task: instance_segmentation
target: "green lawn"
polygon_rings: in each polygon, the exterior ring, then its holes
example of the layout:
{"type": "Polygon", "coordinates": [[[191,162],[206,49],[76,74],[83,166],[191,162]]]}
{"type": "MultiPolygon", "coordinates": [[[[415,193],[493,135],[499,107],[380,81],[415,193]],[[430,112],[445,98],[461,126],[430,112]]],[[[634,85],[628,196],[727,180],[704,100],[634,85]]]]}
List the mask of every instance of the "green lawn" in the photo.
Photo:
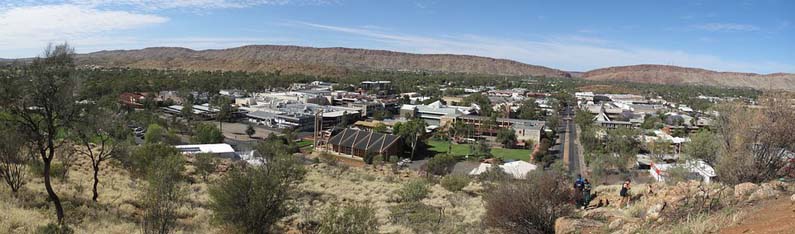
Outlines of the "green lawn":
{"type": "Polygon", "coordinates": [[[296,141],[296,145],[300,148],[303,148],[311,146],[313,143],[313,141],[309,140],[302,140],[297,142],[296,141]]]}
{"type": "MultiPolygon", "coordinates": [[[[530,150],[526,149],[512,149],[496,148],[492,148],[492,154],[496,157],[501,158],[504,160],[512,159],[517,160],[528,160],[530,156],[530,150]]],[[[443,154],[447,153],[448,149],[449,142],[445,141],[433,140],[429,140],[428,144],[430,147],[429,151],[434,151],[438,154],[443,154]]],[[[463,156],[467,155],[470,151],[468,144],[453,144],[451,155],[463,156]]]]}

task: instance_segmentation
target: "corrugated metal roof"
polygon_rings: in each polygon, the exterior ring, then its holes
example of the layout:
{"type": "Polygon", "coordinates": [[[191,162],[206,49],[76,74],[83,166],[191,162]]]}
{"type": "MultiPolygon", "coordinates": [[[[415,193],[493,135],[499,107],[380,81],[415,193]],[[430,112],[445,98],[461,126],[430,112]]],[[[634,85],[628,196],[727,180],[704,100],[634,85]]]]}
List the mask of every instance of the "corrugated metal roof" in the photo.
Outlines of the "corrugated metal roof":
{"type": "Polygon", "coordinates": [[[377,132],[357,130],[347,128],[334,136],[329,140],[329,144],[352,148],[369,152],[379,152],[390,147],[394,144],[399,141],[400,137],[395,135],[379,133],[377,132]]]}

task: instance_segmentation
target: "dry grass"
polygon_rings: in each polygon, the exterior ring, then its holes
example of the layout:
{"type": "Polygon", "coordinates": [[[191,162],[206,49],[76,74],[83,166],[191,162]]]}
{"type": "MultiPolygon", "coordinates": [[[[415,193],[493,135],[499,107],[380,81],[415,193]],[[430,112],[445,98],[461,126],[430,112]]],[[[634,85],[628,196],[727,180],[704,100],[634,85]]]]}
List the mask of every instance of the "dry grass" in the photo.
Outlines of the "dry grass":
{"type": "MultiPolygon", "coordinates": [[[[408,181],[414,180],[417,176],[406,173],[395,176],[387,169],[382,170],[370,168],[353,168],[342,169],[324,164],[318,164],[311,166],[304,182],[299,187],[303,195],[299,201],[301,211],[290,219],[312,219],[327,206],[350,202],[360,203],[365,202],[372,206],[376,211],[376,216],[379,221],[381,233],[412,233],[411,228],[404,225],[390,222],[390,216],[391,212],[389,208],[399,204],[395,200],[396,192],[408,181]],[[372,177],[377,178],[373,180],[365,179],[372,177]],[[345,170],[341,174],[340,170],[345,170]]],[[[436,184],[431,186],[429,195],[420,202],[430,206],[443,209],[446,216],[453,217],[459,217],[458,223],[462,225],[479,225],[482,216],[485,212],[481,198],[478,194],[472,195],[462,192],[455,193],[447,191],[441,185],[436,184]]],[[[480,191],[478,183],[472,183],[464,191],[480,191]]]]}
{"type": "MultiPolygon", "coordinates": [[[[380,225],[379,232],[384,233],[412,233],[411,228],[404,225],[389,222],[391,213],[389,208],[399,204],[395,202],[395,192],[407,182],[418,178],[418,176],[406,171],[394,175],[389,168],[331,166],[324,164],[307,166],[308,171],[305,181],[297,186],[300,194],[298,198],[299,212],[284,219],[279,225],[287,231],[295,230],[298,223],[305,220],[314,220],[327,206],[345,203],[367,203],[376,209],[376,216],[380,225]]],[[[104,163],[100,175],[99,200],[96,204],[91,199],[92,173],[90,163],[84,158],[79,158],[71,169],[66,180],[54,179],[53,185],[64,206],[68,224],[78,233],[142,233],[139,224],[142,212],[137,198],[146,184],[143,180],[132,178],[127,171],[111,163],[104,163]]],[[[12,196],[5,186],[0,186],[0,225],[0,233],[32,233],[39,227],[55,220],[54,212],[44,190],[43,181],[40,176],[30,175],[30,179],[17,196],[12,196]]],[[[460,192],[453,193],[438,185],[431,185],[429,196],[420,202],[443,210],[446,217],[455,218],[456,227],[479,227],[481,218],[485,212],[481,197],[483,189],[480,184],[472,182],[460,192]]],[[[208,185],[191,173],[193,168],[189,165],[186,170],[196,183],[187,185],[189,201],[178,210],[179,222],[176,233],[227,233],[224,228],[211,225],[212,212],[206,207],[209,201],[208,185]]],[[[210,176],[210,181],[220,176],[216,174],[210,176]]]]}
{"type": "MultiPolygon", "coordinates": [[[[92,195],[93,172],[89,161],[84,157],[78,157],[66,180],[54,179],[53,184],[54,189],[61,199],[65,210],[66,222],[78,233],[140,233],[139,223],[141,211],[137,198],[145,183],[140,180],[131,178],[127,171],[114,165],[110,161],[103,163],[100,175],[100,182],[98,189],[100,195],[97,204],[90,200],[92,195]]],[[[0,227],[0,233],[31,233],[38,227],[51,222],[55,220],[54,210],[47,200],[42,178],[37,175],[29,174],[30,179],[21,192],[14,198],[4,186],[0,191],[0,227]]],[[[177,233],[214,233],[220,231],[209,225],[210,210],[205,209],[208,200],[206,183],[189,185],[190,202],[179,210],[180,218],[177,233]]]]}

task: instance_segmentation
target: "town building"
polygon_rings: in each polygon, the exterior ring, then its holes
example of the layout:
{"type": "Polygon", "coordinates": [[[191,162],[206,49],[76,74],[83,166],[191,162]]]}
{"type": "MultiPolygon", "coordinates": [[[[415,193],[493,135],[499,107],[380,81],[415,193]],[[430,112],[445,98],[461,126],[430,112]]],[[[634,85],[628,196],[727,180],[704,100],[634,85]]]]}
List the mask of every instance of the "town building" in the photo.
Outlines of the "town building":
{"type": "Polygon", "coordinates": [[[391,81],[362,81],[360,85],[361,89],[368,91],[372,91],[376,92],[381,91],[387,91],[392,90],[392,85],[391,81]]]}
{"type": "Polygon", "coordinates": [[[510,128],[514,130],[517,137],[517,141],[522,142],[529,140],[538,143],[542,137],[545,125],[545,121],[504,118],[496,118],[494,123],[488,123],[492,121],[490,117],[470,115],[456,117],[454,121],[461,121],[467,125],[473,126],[474,130],[474,136],[495,136],[500,129],[510,128]]]}
{"type": "Polygon", "coordinates": [[[173,146],[177,149],[182,153],[190,155],[201,154],[212,154],[218,157],[229,158],[239,158],[239,156],[230,144],[220,143],[222,144],[206,144],[184,145],[179,145],[173,146]]]}
{"type": "Polygon", "coordinates": [[[301,130],[307,130],[315,128],[314,124],[315,114],[323,112],[319,117],[322,118],[322,129],[329,129],[339,125],[341,121],[346,125],[361,118],[361,113],[359,109],[347,107],[320,105],[308,103],[307,104],[295,102],[284,101],[282,102],[267,104],[259,104],[255,106],[245,107],[239,108],[248,111],[247,116],[250,122],[271,127],[283,129],[287,128],[301,130]]]}
{"type": "Polygon", "coordinates": [[[146,98],[144,94],[140,93],[121,93],[118,98],[118,102],[123,106],[130,108],[140,109],[144,108],[143,102],[145,98],[146,98]]]}
{"type": "Polygon", "coordinates": [[[443,126],[446,124],[444,120],[451,120],[459,116],[472,114],[476,113],[478,108],[474,105],[469,107],[444,105],[439,101],[437,101],[427,105],[403,105],[400,110],[400,116],[408,119],[409,118],[416,117],[425,121],[428,125],[435,126],[443,126]]]}
{"type": "Polygon", "coordinates": [[[358,130],[346,128],[330,138],[327,147],[331,149],[335,153],[363,158],[364,158],[368,155],[376,156],[377,155],[387,156],[398,155],[402,152],[402,143],[400,137],[396,135],[379,133],[378,132],[358,130]]]}

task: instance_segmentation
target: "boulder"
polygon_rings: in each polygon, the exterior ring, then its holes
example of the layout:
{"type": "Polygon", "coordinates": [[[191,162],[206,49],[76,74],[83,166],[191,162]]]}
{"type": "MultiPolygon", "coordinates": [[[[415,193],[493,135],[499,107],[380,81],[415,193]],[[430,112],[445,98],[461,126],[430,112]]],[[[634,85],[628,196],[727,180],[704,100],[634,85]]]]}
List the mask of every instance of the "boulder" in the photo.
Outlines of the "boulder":
{"type": "Polygon", "coordinates": [[[597,220],[589,219],[580,219],[569,217],[561,217],[555,220],[555,234],[568,234],[581,233],[583,229],[588,228],[593,228],[600,227],[605,224],[597,220]]]}
{"type": "Polygon", "coordinates": [[[622,217],[623,213],[620,211],[614,208],[606,207],[602,207],[594,209],[585,211],[583,214],[583,218],[598,220],[611,220],[618,217],[622,217]]]}
{"type": "Polygon", "coordinates": [[[791,202],[795,203],[795,194],[793,194],[790,198],[791,202]]]}
{"type": "Polygon", "coordinates": [[[735,198],[742,198],[755,192],[759,187],[759,186],[753,183],[751,183],[745,182],[747,183],[742,183],[734,186],[734,194],[735,198]]]}
{"type": "Polygon", "coordinates": [[[608,228],[611,230],[615,230],[619,228],[624,224],[624,220],[620,219],[616,219],[609,223],[608,228]]]}
{"type": "Polygon", "coordinates": [[[667,204],[668,203],[662,202],[651,206],[647,211],[645,216],[647,220],[655,221],[655,220],[659,219],[662,211],[666,208],[667,204]]]}
{"type": "Polygon", "coordinates": [[[773,186],[761,186],[760,188],[755,191],[748,197],[748,201],[752,201],[765,200],[772,198],[777,197],[781,192],[778,190],[773,186]]]}

